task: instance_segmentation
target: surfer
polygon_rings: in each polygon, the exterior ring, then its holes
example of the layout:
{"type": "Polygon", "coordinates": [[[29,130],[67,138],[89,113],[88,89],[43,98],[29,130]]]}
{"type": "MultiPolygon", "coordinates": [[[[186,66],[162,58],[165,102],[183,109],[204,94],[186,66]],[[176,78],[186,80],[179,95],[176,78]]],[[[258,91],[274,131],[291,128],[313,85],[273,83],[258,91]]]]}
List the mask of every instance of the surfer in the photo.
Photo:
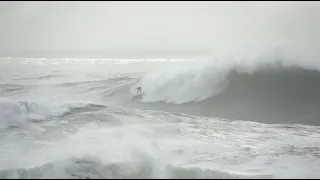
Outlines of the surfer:
{"type": "Polygon", "coordinates": [[[142,93],[142,89],[141,86],[140,86],[136,88],[137,92],[137,96],[139,91],[140,95],[142,93]]]}

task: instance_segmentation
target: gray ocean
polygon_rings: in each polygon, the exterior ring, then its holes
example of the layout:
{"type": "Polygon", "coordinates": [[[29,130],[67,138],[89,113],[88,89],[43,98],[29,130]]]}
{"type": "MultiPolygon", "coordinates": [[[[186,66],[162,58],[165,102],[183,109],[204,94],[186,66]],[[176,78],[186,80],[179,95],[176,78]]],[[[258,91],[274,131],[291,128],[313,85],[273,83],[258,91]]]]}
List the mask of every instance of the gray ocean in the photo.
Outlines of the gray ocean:
{"type": "Polygon", "coordinates": [[[108,59],[62,58],[13,58],[5,57],[0,59],[0,178],[229,178],[320,178],[320,94],[320,73],[316,67],[310,66],[289,65],[280,61],[245,66],[240,63],[228,63],[224,61],[216,61],[196,60],[192,58],[108,59]],[[135,89],[138,85],[142,87],[142,94],[137,96],[135,89]]]}

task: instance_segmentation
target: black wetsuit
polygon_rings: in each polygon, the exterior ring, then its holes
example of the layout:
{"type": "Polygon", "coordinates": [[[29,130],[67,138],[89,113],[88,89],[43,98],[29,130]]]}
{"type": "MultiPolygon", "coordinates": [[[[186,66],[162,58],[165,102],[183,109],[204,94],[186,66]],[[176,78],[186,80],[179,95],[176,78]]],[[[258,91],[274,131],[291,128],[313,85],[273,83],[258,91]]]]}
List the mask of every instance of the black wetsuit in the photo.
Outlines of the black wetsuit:
{"type": "Polygon", "coordinates": [[[137,95],[139,91],[141,95],[142,89],[143,88],[139,87],[137,89],[137,95]]]}

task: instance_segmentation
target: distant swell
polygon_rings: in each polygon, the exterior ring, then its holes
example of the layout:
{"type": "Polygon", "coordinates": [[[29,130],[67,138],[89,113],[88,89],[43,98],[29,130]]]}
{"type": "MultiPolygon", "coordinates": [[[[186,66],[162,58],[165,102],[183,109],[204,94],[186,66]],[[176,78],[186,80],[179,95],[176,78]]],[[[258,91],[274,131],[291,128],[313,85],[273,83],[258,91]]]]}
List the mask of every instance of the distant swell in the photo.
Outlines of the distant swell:
{"type": "Polygon", "coordinates": [[[18,91],[23,89],[24,87],[23,85],[13,84],[0,84],[0,92],[5,93],[13,92],[18,91]]]}
{"type": "Polygon", "coordinates": [[[16,78],[19,80],[41,80],[53,78],[62,77],[66,77],[66,75],[45,75],[36,77],[20,78],[16,78]]]}

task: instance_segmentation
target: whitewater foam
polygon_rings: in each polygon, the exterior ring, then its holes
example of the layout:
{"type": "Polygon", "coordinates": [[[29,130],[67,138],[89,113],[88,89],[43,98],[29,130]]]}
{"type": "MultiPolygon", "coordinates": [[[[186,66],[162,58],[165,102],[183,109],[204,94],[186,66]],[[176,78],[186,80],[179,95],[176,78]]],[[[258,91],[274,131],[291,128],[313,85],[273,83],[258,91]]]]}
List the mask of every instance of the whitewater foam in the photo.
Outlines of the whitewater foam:
{"type": "Polygon", "coordinates": [[[29,122],[43,121],[51,117],[59,117],[65,114],[70,111],[70,108],[66,105],[57,102],[43,101],[36,102],[28,101],[21,101],[6,99],[0,99],[0,129],[3,129],[11,127],[21,127],[26,126],[29,122]]]}
{"type": "MultiPolygon", "coordinates": [[[[121,126],[111,126],[109,121],[98,122],[94,120],[76,125],[76,131],[64,133],[58,128],[56,133],[62,134],[61,138],[40,139],[30,136],[19,137],[15,135],[16,143],[12,144],[4,143],[8,139],[1,139],[2,145],[0,151],[0,177],[23,177],[90,178],[179,178],[183,177],[190,178],[212,178],[279,177],[285,178],[292,177],[316,177],[319,148],[315,148],[319,143],[317,139],[304,139],[311,134],[318,135],[320,129],[307,126],[292,125],[288,127],[241,121],[228,121],[196,116],[165,113],[154,111],[145,111],[125,109],[105,109],[104,111],[94,112],[89,112],[86,117],[105,117],[111,115],[111,120],[122,121],[121,126]],[[309,168],[297,170],[296,174],[282,173],[304,165],[309,168]],[[295,166],[300,161],[305,161],[301,166],[295,166]],[[14,160],[6,158],[16,156],[14,160]],[[296,135],[298,128],[300,133],[296,135]],[[259,144],[262,140],[265,144],[259,144]]],[[[78,114],[71,119],[81,119],[84,114],[78,114]]]]}

